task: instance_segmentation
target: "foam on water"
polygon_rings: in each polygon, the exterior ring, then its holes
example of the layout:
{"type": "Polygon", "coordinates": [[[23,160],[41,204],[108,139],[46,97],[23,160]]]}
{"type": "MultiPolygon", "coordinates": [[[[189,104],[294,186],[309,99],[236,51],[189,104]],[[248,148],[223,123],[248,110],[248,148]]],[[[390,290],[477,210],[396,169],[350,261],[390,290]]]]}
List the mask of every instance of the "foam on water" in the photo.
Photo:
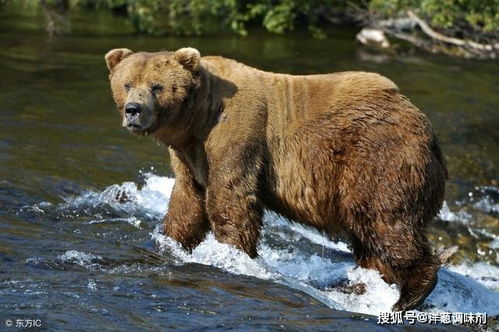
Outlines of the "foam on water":
{"type": "Polygon", "coordinates": [[[482,211],[483,212],[488,213],[499,214],[499,188],[490,186],[481,186],[475,188],[478,194],[478,198],[472,200],[474,208],[482,211]]]}
{"type": "Polygon", "coordinates": [[[95,281],[91,280],[90,280],[87,286],[90,290],[95,291],[97,290],[97,286],[95,281]]]}
{"type": "MultiPolygon", "coordinates": [[[[466,276],[459,273],[453,272],[449,269],[443,268],[438,273],[439,280],[437,285],[434,290],[424,302],[430,305],[430,311],[465,312],[486,312],[490,315],[497,315],[499,312],[499,291],[488,288],[476,281],[472,275],[466,276]]],[[[481,267],[478,265],[473,268],[478,271],[478,275],[482,273],[481,267]]]]}
{"type": "Polygon", "coordinates": [[[489,264],[485,262],[479,262],[474,264],[464,263],[457,265],[449,267],[449,270],[466,276],[470,277],[490,289],[499,290],[499,267],[489,264]]]}
{"type": "Polygon", "coordinates": [[[76,264],[82,266],[86,266],[92,264],[93,264],[94,261],[98,260],[102,260],[102,257],[88,253],[78,251],[74,250],[69,250],[71,251],[67,251],[63,254],[58,256],[58,260],[63,261],[61,262],[76,264]]]}
{"type": "MultiPolygon", "coordinates": [[[[467,205],[477,211],[488,214],[495,215],[499,215],[499,188],[490,186],[478,186],[474,188],[474,190],[469,192],[467,198],[457,203],[462,206],[467,205]]],[[[472,215],[464,208],[460,208],[456,211],[451,210],[445,201],[439,214],[439,218],[442,220],[452,222],[460,222],[466,224],[470,223],[472,220],[472,215]]]]}
{"type": "Polygon", "coordinates": [[[97,192],[89,191],[80,196],[68,198],[65,204],[61,204],[59,208],[63,209],[72,207],[99,206],[106,204],[117,210],[123,210],[129,212],[134,211],[139,209],[145,212],[151,213],[155,215],[161,215],[166,211],[168,202],[164,199],[169,197],[174,184],[174,179],[170,178],[160,177],[150,173],[145,174],[145,184],[140,190],[134,182],[125,182],[120,185],[111,185],[103,191],[99,193],[97,192]]]}
{"type": "Polygon", "coordinates": [[[89,221],[89,224],[95,224],[109,222],[125,222],[132,225],[133,226],[139,228],[142,222],[138,219],[135,217],[131,217],[127,218],[109,218],[94,220],[89,221]]]}
{"type": "Polygon", "coordinates": [[[277,226],[283,227],[284,226],[290,229],[296,233],[306,238],[312,242],[323,246],[329,248],[340,251],[349,253],[351,251],[346,243],[340,241],[336,242],[332,241],[322,234],[320,234],[317,230],[295,223],[291,222],[285,218],[267,210],[264,215],[264,222],[266,225],[277,226]]]}
{"type": "Polygon", "coordinates": [[[456,212],[451,211],[446,201],[444,201],[441,209],[439,213],[438,217],[442,220],[450,222],[455,222],[468,223],[471,219],[471,215],[465,211],[461,210],[456,212]]]}
{"type": "MultiPolygon", "coordinates": [[[[350,252],[346,243],[330,241],[317,231],[292,223],[273,213],[265,213],[263,237],[258,245],[259,258],[251,260],[247,255],[231,246],[217,242],[213,234],[209,233],[204,241],[189,254],[176,242],[160,233],[160,220],[165,212],[175,179],[146,174],[144,186],[139,189],[135,183],[130,182],[111,186],[100,193],[90,192],[65,202],[73,207],[106,204],[118,210],[125,210],[131,214],[138,212],[152,215],[158,223],[151,235],[162,251],[169,251],[176,259],[178,264],[197,263],[218,267],[231,273],[249,275],[282,283],[305,292],[333,308],[377,315],[380,311],[388,311],[398,298],[399,294],[397,287],[385,283],[377,271],[356,267],[352,259],[338,262],[313,252],[307,251],[295,243],[304,239],[312,243],[340,252],[350,252]],[[346,292],[337,286],[339,282],[348,285],[365,284],[365,292],[361,295],[346,292]],[[276,234],[283,236],[271,237],[268,232],[285,232],[296,234],[290,238],[287,234],[276,234]],[[127,199],[124,203],[118,202],[116,196],[125,191],[127,199]]],[[[439,272],[439,281],[435,289],[425,302],[429,310],[435,311],[486,312],[490,314],[499,314],[499,268],[483,263],[443,267],[439,272]]],[[[100,257],[85,253],[70,251],[58,258],[62,260],[70,260],[79,264],[89,264],[100,257]]],[[[440,215],[443,219],[451,221],[462,221],[464,216],[453,213],[445,203],[440,215]]]]}

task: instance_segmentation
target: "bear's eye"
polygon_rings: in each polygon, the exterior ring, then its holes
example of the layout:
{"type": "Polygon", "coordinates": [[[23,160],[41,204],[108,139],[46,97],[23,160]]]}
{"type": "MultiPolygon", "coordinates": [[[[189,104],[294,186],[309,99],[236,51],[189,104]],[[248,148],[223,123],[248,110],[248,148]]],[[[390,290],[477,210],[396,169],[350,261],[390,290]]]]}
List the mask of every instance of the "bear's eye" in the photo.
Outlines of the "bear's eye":
{"type": "Polygon", "coordinates": [[[124,84],[124,87],[126,91],[129,91],[131,89],[132,85],[132,84],[128,82],[124,84]]]}
{"type": "Polygon", "coordinates": [[[151,90],[153,93],[157,93],[162,91],[163,90],[163,86],[160,84],[154,84],[151,86],[151,90]]]}

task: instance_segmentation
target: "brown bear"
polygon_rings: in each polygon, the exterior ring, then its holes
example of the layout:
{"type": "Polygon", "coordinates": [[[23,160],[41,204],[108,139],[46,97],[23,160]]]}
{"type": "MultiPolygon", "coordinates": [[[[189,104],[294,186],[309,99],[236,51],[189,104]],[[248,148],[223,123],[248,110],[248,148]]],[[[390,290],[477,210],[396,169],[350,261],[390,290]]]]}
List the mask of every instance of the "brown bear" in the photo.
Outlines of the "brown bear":
{"type": "Polygon", "coordinates": [[[443,201],[446,168],[438,142],[427,119],[398,89],[392,81],[375,73],[351,72],[298,76],[261,71],[233,60],[217,56],[201,56],[195,48],[183,48],[174,52],[138,53],[123,48],[111,50],[105,57],[109,70],[113,97],[122,116],[123,126],[135,135],[150,135],[168,147],[176,179],[164,224],[164,232],[190,250],[202,241],[210,229],[218,241],[233,245],[254,257],[262,223],[263,209],[269,209],[297,222],[311,226],[331,236],[343,235],[349,238],[358,265],[379,270],[386,282],[398,284],[400,297],[393,310],[408,310],[420,304],[436,285],[439,262],[431,250],[426,235],[426,226],[437,214],[443,201]]]}

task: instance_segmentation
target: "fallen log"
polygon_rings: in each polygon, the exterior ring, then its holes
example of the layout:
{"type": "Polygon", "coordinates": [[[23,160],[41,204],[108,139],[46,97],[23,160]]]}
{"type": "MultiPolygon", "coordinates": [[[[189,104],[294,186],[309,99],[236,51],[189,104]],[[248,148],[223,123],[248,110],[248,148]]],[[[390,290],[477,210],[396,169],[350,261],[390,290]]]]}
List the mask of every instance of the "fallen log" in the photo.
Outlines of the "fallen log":
{"type": "Polygon", "coordinates": [[[467,40],[460,39],[446,36],[439,33],[434,30],[424,21],[417,16],[412,10],[407,11],[407,15],[418,24],[422,31],[430,37],[440,41],[458,46],[472,48],[477,50],[491,52],[489,51],[499,50],[499,43],[493,44],[482,44],[467,40]]]}
{"type": "Polygon", "coordinates": [[[499,54],[499,43],[484,44],[469,40],[446,36],[436,31],[427,23],[419,17],[411,10],[408,10],[407,17],[382,20],[376,20],[371,18],[371,23],[369,27],[365,27],[357,34],[356,38],[364,45],[373,45],[382,48],[389,48],[390,44],[387,36],[397,39],[404,40],[419,48],[426,50],[433,53],[444,53],[450,55],[471,58],[487,58],[491,59],[496,58],[499,54]],[[414,33],[418,27],[427,38],[422,38],[420,34],[414,33]]]}

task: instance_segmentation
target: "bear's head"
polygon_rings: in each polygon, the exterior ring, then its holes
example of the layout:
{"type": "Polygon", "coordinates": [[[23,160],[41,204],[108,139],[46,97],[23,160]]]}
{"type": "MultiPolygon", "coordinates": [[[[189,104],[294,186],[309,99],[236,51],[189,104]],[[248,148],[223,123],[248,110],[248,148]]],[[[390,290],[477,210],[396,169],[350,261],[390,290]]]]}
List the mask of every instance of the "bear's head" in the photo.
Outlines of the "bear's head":
{"type": "Polygon", "coordinates": [[[182,48],[174,52],[166,52],[150,53],[142,52],[134,53],[128,49],[122,48],[109,51],[105,56],[106,63],[110,73],[110,82],[114,100],[122,116],[122,125],[135,135],[145,135],[153,133],[162,126],[168,126],[175,123],[180,124],[186,118],[188,110],[188,102],[193,92],[200,83],[199,73],[200,65],[200,54],[195,48],[182,48]]]}

